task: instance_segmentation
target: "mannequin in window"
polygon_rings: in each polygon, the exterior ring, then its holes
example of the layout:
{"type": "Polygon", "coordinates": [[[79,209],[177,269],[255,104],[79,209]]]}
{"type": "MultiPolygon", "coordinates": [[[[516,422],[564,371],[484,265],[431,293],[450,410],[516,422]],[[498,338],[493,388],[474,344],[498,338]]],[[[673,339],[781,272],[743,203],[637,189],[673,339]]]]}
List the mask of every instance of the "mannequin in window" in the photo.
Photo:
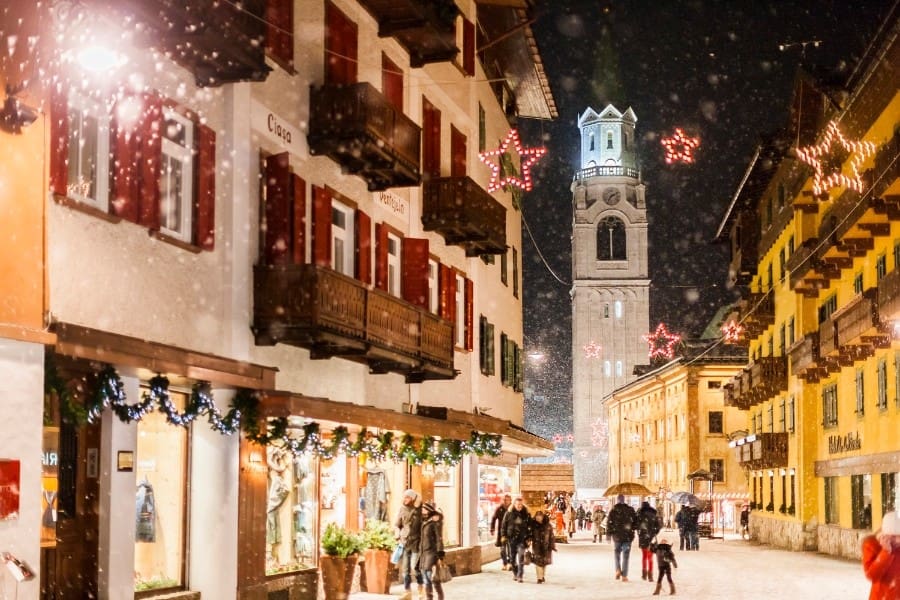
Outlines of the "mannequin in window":
{"type": "Polygon", "coordinates": [[[269,481],[267,499],[266,542],[270,549],[270,560],[277,560],[277,550],[281,540],[281,529],[278,514],[279,509],[289,494],[290,489],[285,480],[285,472],[290,463],[287,450],[268,445],[267,451],[268,477],[269,481]]]}
{"type": "Polygon", "coordinates": [[[363,494],[365,515],[366,519],[375,519],[381,521],[387,521],[387,502],[390,491],[388,478],[384,469],[379,463],[369,460],[366,465],[366,481],[363,494]]]}

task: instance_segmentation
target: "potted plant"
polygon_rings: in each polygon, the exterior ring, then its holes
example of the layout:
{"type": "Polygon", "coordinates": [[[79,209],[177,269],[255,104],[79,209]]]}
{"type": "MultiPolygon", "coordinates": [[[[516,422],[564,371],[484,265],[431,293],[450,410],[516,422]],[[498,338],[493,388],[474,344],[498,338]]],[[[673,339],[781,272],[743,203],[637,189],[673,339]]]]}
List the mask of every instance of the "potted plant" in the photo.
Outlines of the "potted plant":
{"type": "Polygon", "coordinates": [[[323,588],[326,600],[346,600],[349,596],[357,561],[362,545],[359,535],[335,523],[329,523],[323,533],[321,543],[324,554],[320,561],[320,570],[322,574],[323,588]]]}
{"type": "Polygon", "coordinates": [[[390,591],[390,556],[397,544],[392,527],[388,522],[374,519],[367,519],[362,534],[362,541],[364,548],[364,555],[367,592],[387,595],[390,591]]]}

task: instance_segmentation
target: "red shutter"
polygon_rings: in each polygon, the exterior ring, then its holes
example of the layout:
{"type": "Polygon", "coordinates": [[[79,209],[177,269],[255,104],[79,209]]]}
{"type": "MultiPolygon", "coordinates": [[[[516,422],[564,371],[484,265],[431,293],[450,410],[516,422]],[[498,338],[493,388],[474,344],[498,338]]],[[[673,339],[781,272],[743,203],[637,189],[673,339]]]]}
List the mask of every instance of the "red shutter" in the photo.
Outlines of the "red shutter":
{"type": "Polygon", "coordinates": [[[288,69],[293,69],[293,0],[266,0],[265,16],[266,26],[266,51],[283,66],[288,69]]]}
{"type": "Polygon", "coordinates": [[[357,34],[357,25],[349,19],[337,8],[330,1],[326,5],[325,56],[325,81],[329,84],[351,84],[356,82],[357,76],[357,53],[358,49],[357,34]]]}
{"type": "Polygon", "coordinates": [[[463,19],[463,70],[466,75],[470,76],[474,76],[475,72],[475,24],[467,19],[463,19]]]}
{"type": "Polygon", "coordinates": [[[466,164],[467,142],[466,136],[451,125],[451,177],[466,177],[466,164]]]}
{"type": "Polygon", "coordinates": [[[357,244],[356,251],[356,278],[360,281],[366,284],[370,284],[372,279],[371,272],[372,253],[371,242],[371,218],[361,210],[356,211],[355,225],[356,229],[355,234],[357,244]]]}
{"type": "Polygon", "coordinates": [[[162,157],[163,116],[162,98],[154,94],[143,94],[143,108],[139,125],[139,133],[140,141],[136,172],[139,171],[139,223],[153,230],[158,230],[160,226],[160,172],[162,157]]]}
{"type": "MultiPolygon", "coordinates": [[[[135,223],[139,222],[139,173],[137,159],[139,148],[139,123],[132,126],[114,117],[119,111],[117,106],[113,113],[113,148],[112,152],[113,162],[113,169],[112,200],[110,204],[110,212],[118,216],[135,223]]],[[[124,96],[117,104],[135,101],[134,97],[124,96]]]]}
{"type": "Polygon", "coordinates": [[[455,321],[455,314],[456,278],[454,270],[446,265],[439,264],[439,316],[444,319],[450,321],[455,321]]]}
{"type": "Polygon", "coordinates": [[[349,84],[353,84],[357,82],[358,72],[358,29],[356,23],[350,20],[345,17],[344,30],[343,34],[344,38],[343,51],[345,57],[344,62],[344,83],[349,84]]]}
{"type": "Polygon", "coordinates": [[[422,128],[423,142],[422,172],[426,177],[435,178],[440,177],[440,152],[441,112],[423,96],[423,124],[422,128]]]}
{"type": "Polygon", "coordinates": [[[465,349],[471,352],[474,348],[474,285],[472,280],[465,278],[465,285],[464,297],[465,309],[465,349]]]}
{"type": "Polygon", "coordinates": [[[50,164],[50,189],[52,193],[67,197],[68,169],[68,104],[66,92],[58,85],[53,88],[51,99],[51,114],[50,131],[51,141],[50,164]]]}
{"type": "Polygon", "coordinates": [[[429,296],[428,275],[429,245],[427,239],[403,238],[401,246],[401,292],[404,299],[427,310],[429,296]]]}
{"type": "Polygon", "coordinates": [[[377,223],[375,229],[376,240],[375,249],[375,287],[382,290],[387,291],[388,287],[388,227],[383,223],[377,223]]]}
{"type": "Polygon", "coordinates": [[[313,191],[312,231],[313,235],[312,245],[313,251],[313,261],[317,266],[330,267],[332,258],[331,254],[332,246],[331,241],[332,229],[332,205],[331,198],[326,189],[314,186],[313,191]]]}
{"type": "Polygon", "coordinates": [[[196,196],[196,222],[194,236],[196,245],[205,250],[213,250],[215,241],[215,204],[216,196],[215,191],[216,169],[216,140],[215,131],[203,124],[198,124],[198,184],[196,196]]]}
{"type": "Polygon", "coordinates": [[[293,193],[292,256],[294,264],[305,264],[306,228],[306,184],[305,180],[292,173],[293,193]]]}
{"type": "Polygon", "coordinates": [[[389,103],[401,113],[403,110],[403,74],[399,67],[388,58],[386,54],[382,53],[382,86],[383,94],[389,103]]]}
{"type": "Polygon", "coordinates": [[[268,156],[265,160],[265,214],[264,253],[266,264],[271,265],[280,265],[289,263],[290,247],[291,174],[289,170],[289,153],[284,153],[268,156]]]}

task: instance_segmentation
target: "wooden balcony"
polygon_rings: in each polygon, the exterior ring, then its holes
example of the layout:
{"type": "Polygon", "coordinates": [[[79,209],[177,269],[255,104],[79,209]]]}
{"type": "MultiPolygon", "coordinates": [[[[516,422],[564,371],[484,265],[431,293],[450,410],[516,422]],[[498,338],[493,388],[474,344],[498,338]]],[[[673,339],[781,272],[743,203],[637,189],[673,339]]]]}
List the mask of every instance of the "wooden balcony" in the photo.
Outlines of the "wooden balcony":
{"type": "Polygon", "coordinates": [[[819,335],[818,331],[814,331],[805,336],[791,347],[789,351],[790,373],[811,383],[818,382],[822,375],[819,369],[820,356],[819,351],[819,335]]]}
{"type": "Polygon", "coordinates": [[[135,30],[137,44],[158,50],[194,74],[197,86],[214,86],[241,81],[264,81],[271,69],[265,63],[265,43],[266,29],[264,0],[245,0],[238,4],[213,0],[197,0],[190,2],[173,2],[165,0],[89,0],[90,5],[106,8],[135,30]]]}
{"type": "Polygon", "coordinates": [[[877,290],[877,294],[878,314],[883,324],[887,327],[893,327],[892,323],[900,319],[900,268],[895,267],[892,271],[888,272],[878,283],[877,290]]]}
{"type": "Polygon", "coordinates": [[[456,375],[453,365],[453,325],[422,309],[379,290],[369,290],[363,283],[327,268],[305,264],[271,266],[258,264],[254,269],[254,331],[257,345],[288,344],[308,349],[312,359],[343,358],[366,364],[372,373],[401,373],[410,384],[433,379],[452,379],[456,375]]]}
{"type": "Polygon", "coordinates": [[[842,364],[855,362],[866,358],[874,354],[875,349],[890,347],[891,340],[890,334],[883,329],[879,317],[878,311],[877,288],[870,288],[857,296],[834,314],[836,337],[842,364]]]}
{"type": "Polygon", "coordinates": [[[456,20],[459,10],[453,0],[360,0],[360,4],[378,21],[380,37],[392,37],[407,50],[410,56],[410,67],[417,68],[429,63],[450,61],[459,51],[456,45],[456,20]]]}
{"type": "Polygon", "coordinates": [[[384,96],[369,83],[362,82],[350,85],[327,85],[310,88],[310,121],[308,139],[311,154],[327,156],[342,166],[346,172],[360,176],[367,182],[369,190],[376,191],[393,187],[416,186],[420,183],[420,162],[421,128],[390,104],[384,96]]]}
{"type": "Polygon", "coordinates": [[[464,248],[467,256],[476,256],[506,253],[506,208],[468,177],[445,177],[428,180],[424,185],[422,220],[424,231],[437,231],[445,240],[448,245],[457,245],[464,248]]]}
{"type": "MultiPolygon", "coordinates": [[[[821,289],[829,289],[831,277],[834,273],[818,259],[817,250],[820,241],[816,238],[808,238],[794,251],[785,263],[785,267],[789,274],[789,282],[792,290],[807,297],[816,298],[821,289]],[[823,270],[830,276],[822,275],[823,270]]],[[[837,270],[838,277],[841,270],[837,270]]]]}
{"type": "Polygon", "coordinates": [[[746,299],[741,302],[740,307],[740,320],[743,324],[746,330],[748,338],[755,338],[773,324],[775,319],[775,310],[774,293],[770,291],[766,293],[750,293],[746,299]]]}
{"type": "Polygon", "coordinates": [[[735,406],[741,409],[747,409],[771,398],[780,392],[787,390],[787,358],[783,356],[775,357],[762,357],[744,368],[728,385],[732,386],[731,391],[730,406],[735,406]]]}
{"type": "Polygon", "coordinates": [[[767,433],[757,433],[742,439],[737,447],[740,466],[752,470],[787,467],[788,457],[788,432],[769,432],[767,433]]]}

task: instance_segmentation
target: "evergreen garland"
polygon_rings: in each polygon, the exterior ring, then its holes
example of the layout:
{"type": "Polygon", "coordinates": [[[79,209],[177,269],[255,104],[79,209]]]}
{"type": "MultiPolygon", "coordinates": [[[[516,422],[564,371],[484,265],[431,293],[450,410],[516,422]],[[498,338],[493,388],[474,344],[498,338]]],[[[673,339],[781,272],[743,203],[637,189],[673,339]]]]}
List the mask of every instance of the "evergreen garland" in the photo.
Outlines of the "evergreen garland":
{"type": "Polygon", "coordinates": [[[90,394],[81,403],[48,359],[45,366],[45,393],[58,396],[62,416],[65,421],[76,425],[95,422],[107,407],[124,423],[139,421],[150,412],[159,410],[171,425],[186,427],[204,414],[213,429],[224,435],[230,435],[242,430],[249,441],[263,446],[276,445],[286,448],[296,455],[310,453],[322,459],[332,459],[341,453],[353,456],[365,454],[376,460],[408,461],[417,465],[425,463],[456,465],[468,454],[499,456],[502,448],[500,435],[472,431],[468,440],[442,439],[426,436],[418,440],[409,434],[404,434],[397,440],[391,430],[376,434],[362,428],[354,438],[345,426],[336,426],[328,436],[322,434],[319,422],[314,421],[304,424],[300,435],[291,431],[286,417],[268,419],[263,429],[259,409],[259,399],[252,390],[239,389],[224,417],[216,407],[209,382],[199,382],[193,385],[183,413],[179,412],[170,399],[168,379],[160,375],[151,378],[148,390],[142,393],[140,401],[129,405],[121,378],[110,364],[90,376],[90,394]]]}

